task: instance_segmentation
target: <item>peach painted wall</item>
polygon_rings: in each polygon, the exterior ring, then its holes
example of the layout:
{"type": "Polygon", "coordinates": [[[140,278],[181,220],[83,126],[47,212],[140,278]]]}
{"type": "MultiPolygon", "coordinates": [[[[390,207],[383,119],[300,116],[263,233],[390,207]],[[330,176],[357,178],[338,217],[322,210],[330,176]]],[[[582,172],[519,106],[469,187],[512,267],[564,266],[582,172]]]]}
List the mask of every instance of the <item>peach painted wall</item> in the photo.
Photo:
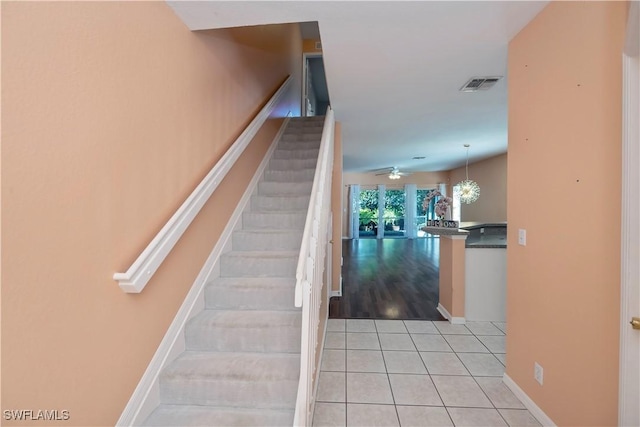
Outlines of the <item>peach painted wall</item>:
{"type": "Polygon", "coordinates": [[[507,373],[558,426],[610,426],[617,425],[619,345],[621,159],[621,58],[628,4],[624,2],[552,2],[509,43],[509,141],[507,206],[509,229],[508,240],[507,373]],[[544,367],[544,385],[540,386],[533,378],[534,361],[544,367]],[[517,229],[527,229],[527,246],[517,245],[517,229]]]}
{"type": "Polygon", "coordinates": [[[278,111],[298,114],[302,44],[298,24],[191,33],[164,2],[2,2],[2,10],[2,332],[2,409],[67,409],[72,417],[64,425],[101,426],[115,424],[188,290],[282,122],[280,118],[268,121],[141,294],[123,294],[111,276],[126,269],[234,140],[289,73],[295,75],[294,91],[278,111]]]}
{"type": "Polygon", "coordinates": [[[441,235],[439,239],[440,260],[439,279],[439,303],[454,317],[464,317],[465,299],[465,239],[455,236],[451,236],[441,235]]]}
{"type": "MultiPolygon", "coordinates": [[[[471,204],[461,204],[461,221],[470,221],[499,222],[507,221],[507,154],[504,154],[486,159],[469,165],[469,178],[477,182],[481,190],[479,199],[475,202],[471,204]]],[[[452,186],[466,178],[466,173],[464,165],[463,167],[455,169],[450,172],[450,182],[452,186]]]]}

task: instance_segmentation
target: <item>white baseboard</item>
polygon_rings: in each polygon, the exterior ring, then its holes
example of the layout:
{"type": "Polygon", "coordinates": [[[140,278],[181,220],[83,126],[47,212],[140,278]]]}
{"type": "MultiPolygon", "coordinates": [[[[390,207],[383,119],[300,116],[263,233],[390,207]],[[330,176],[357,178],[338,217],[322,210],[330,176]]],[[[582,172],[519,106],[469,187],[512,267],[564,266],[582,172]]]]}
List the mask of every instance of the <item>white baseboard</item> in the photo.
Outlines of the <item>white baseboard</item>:
{"type": "Polygon", "coordinates": [[[503,382],[524,405],[535,418],[545,427],[556,427],[556,424],[544,412],[506,373],[503,376],[503,382]]]}
{"type": "Polygon", "coordinates": [[[259,166],[222,233],[173,320],[151,361],[117,422],[115,426],[133,426],[140,425],[160,403],[158,380],[159,375],[162,369],[173,361],[185,349],[184,338],[184,327],[188,320],[204,306],[204,289],[207,282],[219,275],[219,258],[231,242],[232,233],[241,220],[243,212],[264,172],[281,136],[289,121],[288,117],[284,122],[259,166]]]}
{"type": "Polygon", "coordinates": [[[438,303],[437,309],[442,315],[444,317],[452,324],[466,324],[466,319],[463,317],[453,317],[448,311],[442,304],[438,303]]]}

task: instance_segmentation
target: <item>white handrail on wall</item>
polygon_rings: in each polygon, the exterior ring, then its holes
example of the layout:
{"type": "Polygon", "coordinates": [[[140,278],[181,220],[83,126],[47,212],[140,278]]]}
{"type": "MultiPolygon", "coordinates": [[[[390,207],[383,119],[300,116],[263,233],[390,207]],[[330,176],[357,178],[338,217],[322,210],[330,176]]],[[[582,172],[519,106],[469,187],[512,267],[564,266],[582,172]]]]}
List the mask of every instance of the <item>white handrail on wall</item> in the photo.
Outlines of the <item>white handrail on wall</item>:
{"type": "Polygon", "coordinates": [[[125,273],[115,273],[113,277],[125,293],[140,293],[185,231],[253,138],[277,105],[281,97],[286,93],[292,77],[289,76],[227,151],[148,245],[125,273]]]}
{"type": "Polygon", "coordinates": [[[329,217],[331,206],[331,189],[333,162],[335,120],[333,111],[328,108],[323,129],[318,161],[315,172],[310,203],[307,214],[296,274],[295,307],[302,307],[302,330],[300,375],[294,421],[294,426],[304,426],[311,425],[311,410],[313,399],[313,380],[317,368],[316,357],[318,329],[320,318],[321,293],[322,289],[325,258],[327,252],[329,217]]]}

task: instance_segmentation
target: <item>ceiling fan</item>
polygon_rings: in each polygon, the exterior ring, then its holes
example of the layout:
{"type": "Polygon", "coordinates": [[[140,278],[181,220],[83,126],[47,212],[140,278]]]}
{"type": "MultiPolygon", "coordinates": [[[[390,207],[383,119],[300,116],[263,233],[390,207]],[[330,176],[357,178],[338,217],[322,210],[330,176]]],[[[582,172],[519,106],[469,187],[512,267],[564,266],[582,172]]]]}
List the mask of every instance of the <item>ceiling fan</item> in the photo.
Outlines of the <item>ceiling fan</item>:
{"type": "Polygon", "coordinates": [[[393,166],[395,167],[390,167],[379,169],[381,171],[385,170],[385,172],[378,173],[374,174],[377,176],[386,175],[388,174],[389,179],[396,180],[403,176],[408,176],[411,174],[409,173],[401,172],[398,167],[393,166]]]}

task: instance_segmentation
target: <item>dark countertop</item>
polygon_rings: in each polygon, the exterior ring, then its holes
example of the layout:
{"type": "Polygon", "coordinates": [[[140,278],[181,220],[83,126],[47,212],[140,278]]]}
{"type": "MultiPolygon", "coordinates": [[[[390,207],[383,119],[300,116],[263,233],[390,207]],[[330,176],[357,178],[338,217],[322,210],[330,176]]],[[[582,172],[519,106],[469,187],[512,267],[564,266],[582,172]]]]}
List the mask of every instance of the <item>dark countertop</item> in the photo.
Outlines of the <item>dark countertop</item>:
{"type": "Polygon", "coordinates": [[[477,229],[481,228],[498,227],[506,227],[508,222],[462,222],[459,224],[459,228],[469,230],[477,229]]]}
{"type": "Polygon", "coordinates": [[[470,232],[465,244],[466,248],[506,248],[507,239],[506,238],[507,222],[464,222],[460,224],[460,228],[467,230],[470,232]]]}
{"type": "Polygon", "coordinates": [[[470,233],[469,231],[460,229],[454,228],[434,227],[428,226],[421,228],[421,230],[434,235],[469,235],[470,233]]]}
{"type": "Polygon", "coordinates": [[[423,227],[422,230],[434,235],[466,235],[465,248],[506,248],[506,238],[507,222],[461,222],[458,229],[452,228],[430,227],[423,227]]]}
{"type": "Polygon", "coordinates": [[[499,235],[487,235],[485,236],[481,236],[475,237],[469,236],[466,241],[465,248],[506,248],[506,235],[503,236],[499,235]]]}

